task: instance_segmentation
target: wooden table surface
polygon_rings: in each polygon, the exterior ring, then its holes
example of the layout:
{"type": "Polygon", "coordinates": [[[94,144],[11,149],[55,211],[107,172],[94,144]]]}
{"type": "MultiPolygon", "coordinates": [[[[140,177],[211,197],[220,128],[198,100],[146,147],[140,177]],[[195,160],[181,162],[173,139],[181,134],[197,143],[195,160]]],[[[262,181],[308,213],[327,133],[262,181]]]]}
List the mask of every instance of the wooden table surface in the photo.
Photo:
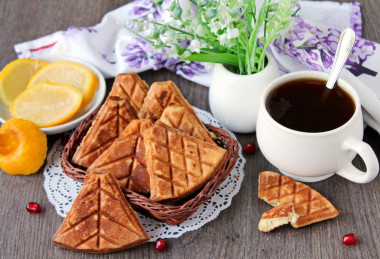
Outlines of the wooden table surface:
{"type": "MultiPolygon", "coordinates": [[[[0,172],[0,258],[174,258],[320,258],[380,258],[380,177],[368,184],[362,185],[353,183],[338,176],[310,185],[330,200],[343,213],[336,218],[299,229],[286,226],[268,234],[258,232],[257,225],[262,213],[269,209],[269,205],[257,198],[257,185],[258,173],[265,170],[276,170],[259,151],[252,155],[246,156],[245,177],[240,191],[233,199],[232,205],[221,213],[216,219],[195,231],[186,233],[178,239],[168,239],[168,250],[160,255],[155,252],[153,243],[148,243],[132,249],[115,253],[102,255],[92,255],[70,251],[53,245],[52,237],[64,219],[57,215],[54,208],[47,199],[43,186],[42,168],[39,173],[29,176],[13,176],[0,172]],[[357,246],[343,246],[342,235],[356,231],[361,241],[357,246]],[[30,201],[37,201],[43,206],[43,212],[36,215],[27,213],[24,206],[30,201]]],[[[90,1],[80,0],[0,0],[0,69],[17,57],[13,48],[14,44],[34,39],[58,30],[65,30],[69,25],[84,26],[91,26],[100,22],[104,14],[128,2],[121,0],[94,0],[90,1]]],[[[142,72],[140,76],[150,84],[155,81],[173,80],[180,88],[183,94],[191,104],[209,111],[208,96],[208,89],[184,79],[166,70],[142,72]]],[[[363,17],[364,37],[380,43],[380,28],[379,23],[380,1],[369,1],[361,0],[363,17]]],[[[370,144],[380,159],[380,136],[373,129],[365,129],[364,141],[370,144]]],[[[238,139],[241,144],[256,140],[255,134],[237,134],[238,139]]],[[[56,135],[48,137],[49,147],[62,136],[56,135]]],[[[362,161],[355,159],[356,165],[363,169],[362,161]]],[[[107,84],[109,88],[112,84],[113,79],[108,79],[107,84]]]]}

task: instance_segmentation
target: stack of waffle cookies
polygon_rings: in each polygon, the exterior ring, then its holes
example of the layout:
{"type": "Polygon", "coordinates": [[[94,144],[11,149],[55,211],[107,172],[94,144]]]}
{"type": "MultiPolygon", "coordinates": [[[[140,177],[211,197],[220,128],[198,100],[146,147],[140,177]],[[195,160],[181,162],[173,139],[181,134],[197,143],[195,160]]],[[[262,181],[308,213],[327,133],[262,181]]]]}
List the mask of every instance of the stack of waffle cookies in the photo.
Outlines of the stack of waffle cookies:
{"type": "Polygon", "coordinates": [[[227,151],[215,144],[212,133],[208,131],[191,106],[172,81],[153,83],[149,90],[146,83],[135,73],[117,75],[111,91],[73,156],[71,161],[76,165],[86,169],[86,180],[66,219],[54,237],[54,243],[70,249],[96,253],[116,251],[141,244],[149,239],[137,216],[122,194],[121,188],[143,194],[153,201],[163,203],[173,202],[187,197],[204,186],[221,167],[227,158],[227,151]]]}

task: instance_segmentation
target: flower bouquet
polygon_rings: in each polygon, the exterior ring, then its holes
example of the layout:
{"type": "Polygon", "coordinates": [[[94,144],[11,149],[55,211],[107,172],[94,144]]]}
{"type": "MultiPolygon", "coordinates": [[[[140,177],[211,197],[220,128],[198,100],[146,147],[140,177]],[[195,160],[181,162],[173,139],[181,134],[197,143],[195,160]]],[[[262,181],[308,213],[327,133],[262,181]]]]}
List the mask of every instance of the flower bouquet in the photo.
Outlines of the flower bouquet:
{"type": "Polygon", "coordinates": [[[293,21],[298,8],[297,0],[264,0],[260,8],[258,8],[255,0],[224,0],[220,1],[210,0],[169,1],[155,0],[155,4],[167,10],[165,20],[159,23],[153,16],[147,19],[135,19],[127,22],[124,27],[152,45],[157,53],[166,51],[169,57],[181,59],[185,61],[192,61],[216,63],[224,64],[226,68],[235,73],[247,75],[259,72],[266,66],[266,48],[285,31],[293,21]]]}

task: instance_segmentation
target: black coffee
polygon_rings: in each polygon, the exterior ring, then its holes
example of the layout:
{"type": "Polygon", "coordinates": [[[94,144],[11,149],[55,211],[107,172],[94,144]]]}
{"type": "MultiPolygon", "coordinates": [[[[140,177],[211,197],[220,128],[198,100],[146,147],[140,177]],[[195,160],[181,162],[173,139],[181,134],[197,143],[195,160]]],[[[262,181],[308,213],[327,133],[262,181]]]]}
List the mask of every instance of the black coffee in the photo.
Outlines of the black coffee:
{"type": "Polygon", "coordinates": [[[326,81],[319,80],[310,78],[311,79],[301,79],[285,83],[274,89],[269,94],[266,103],[266,107],[272,118],[285,127],[295,130],[305,132],[322,132],[331,130],[341,126],[351,118],[355,110],[355,104],[351,97],[341,88],[337,84],[332,90],[326,89],[326,81]]]}

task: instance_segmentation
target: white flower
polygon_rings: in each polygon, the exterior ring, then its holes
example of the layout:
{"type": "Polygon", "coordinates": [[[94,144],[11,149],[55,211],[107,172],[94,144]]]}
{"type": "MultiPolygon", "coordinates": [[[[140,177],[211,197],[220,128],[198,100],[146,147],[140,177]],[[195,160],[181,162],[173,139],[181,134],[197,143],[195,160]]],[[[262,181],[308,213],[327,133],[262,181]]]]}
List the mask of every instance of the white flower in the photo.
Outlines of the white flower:
{"type": "Polygon", "coordinates": [[[140,22],[137,22],[135,26],[136,26],[136,30],[139,32],[145,31],[144,30],[144,24],[140,22]]]}
{"type": "Polygon", "coordinates": [[[229,12],[229,8],[226,6],[220,6],[218,10],[218,15],[219,19],[221,22],[222,28],[224,28],[228,26],[231,23],[232,19],[232,18],[229,12]]]}
{"type": "Polygon", "coordinates": [[[175,32],[171,30],[167,30],[167,32],[163,34],[160,35],[161,40],[165,43],[168,44],[172,44],[172,43],[176,44],[177,42],[177,36],[175,32]]]}
{"type": "Polygon", "coordinates": [[[191,13],[190,7],[188,10],[187,8],[182,17],[186,19],[192,18],[191,17],[192,14],[191,13]]]}
{"type": "Polygon", "coordinates": [[[154,46],[153,49],[154,52],[159,53],[163,53],[164,51],[164,49],[162,47],[158,46],[154,46]]]}
{"type": "Polygon", "coordinates": [[[196,27],[195,34],[196,34],[200,36],[205,36],[206,32],[207,32],[207,28],[205,28],[205,25],[201,24],[200,24],[196,27]]]}
{"type": "Polygon", "coordinates": [[[198,39],[194,39],[193,41],[192,39],[188,48],[191,52],[201,53],[200,52],[201,43],[198,39]]]}
{"type": "Polygon", "coordinates": [[[212,33],[217,34],[218,30],[222,29],[220,28],[222,27],[220,22],[218,21],[212,21],[209,23],[209,27],[212,33]]]}
{"type": "Polygon", "coordinates": [[[222,33],[224,34],[218,35],[218,39],[221,45],[224,45],[222,46],[226,45],[227,41],[228,43],[227,35],[226,33],[222,33]]]}
{"type": "Polygon", "coordinates": [[[193,19],[192,20],[190,24],[190,27],[196,28],[198,25],[202,23],[202,18],[199,16],[198,16],[193,19]]]}
{"type": "Polygon", "coordinates": [[[179,57],[178,52],[178,47],[179,46],[173,45],[167,53],[167,55],[171,58],[177,58],[179,57]]]}
{"type": "Polygon", "coordinates": [[[237,38],[239,35],[239,29],[237,28],[227,28],[227,39],[229,40],[235,38],[237,38]]]}
{"type": "Polygon", "coordinates": [[[191,55],[192,55],[191,51],[187,50],[186,49],[182,55],[183,58],[185,58],[191,55]]]}
{"type": "Polygon", "coordinates": [[[233,45],[229,40],[227,36],[227,33],[222,33],[224,34],[218,35],[218,39],[221,45],[224,46],[231,47],[233,45]]]}
{"type": "Polygon", "coordinates": [[[178,28],[182,27],[182,22],[178,20],[173,20],[167,23],[167,24],[173,27],[178,28]]]}

